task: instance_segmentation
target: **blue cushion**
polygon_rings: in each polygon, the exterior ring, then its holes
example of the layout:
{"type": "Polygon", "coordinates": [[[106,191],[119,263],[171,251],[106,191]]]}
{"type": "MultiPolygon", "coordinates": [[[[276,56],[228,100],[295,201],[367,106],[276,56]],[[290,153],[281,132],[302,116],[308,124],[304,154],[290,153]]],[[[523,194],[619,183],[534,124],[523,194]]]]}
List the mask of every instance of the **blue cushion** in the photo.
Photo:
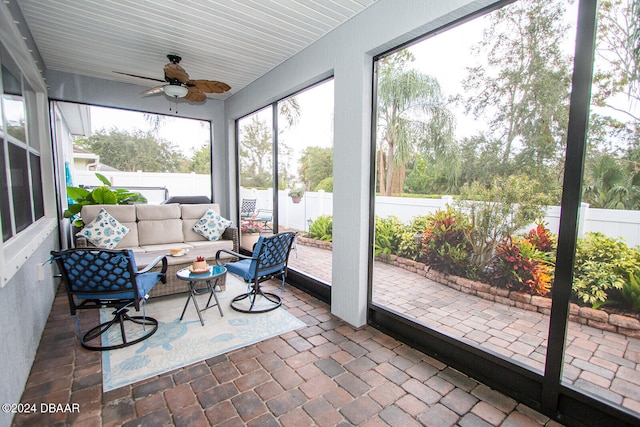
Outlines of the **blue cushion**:
{"type": "MultiPolygon", "coordinates": [[[[225,265],[229,272],[236,274],[242,277],[247,282],[254,280],[255,270],[255,266],[252,266],[251,261],[247,259],[236,262],[230,263],[225,265]]],[[[276,266],[261,272],[260,276],[263,276],[279,272],[283,270],[283,266],[282,265],[276,266]]]]}
{"type": "Polygon", "coordinates": [[[233,273],[242,277],[244,280],[249,281],[253,279],[253,277],[250,272],[251,260],[245,259],[247,260],[243,260],[231,263],[228,263],[225,265],[229,272],[233,273]]]}

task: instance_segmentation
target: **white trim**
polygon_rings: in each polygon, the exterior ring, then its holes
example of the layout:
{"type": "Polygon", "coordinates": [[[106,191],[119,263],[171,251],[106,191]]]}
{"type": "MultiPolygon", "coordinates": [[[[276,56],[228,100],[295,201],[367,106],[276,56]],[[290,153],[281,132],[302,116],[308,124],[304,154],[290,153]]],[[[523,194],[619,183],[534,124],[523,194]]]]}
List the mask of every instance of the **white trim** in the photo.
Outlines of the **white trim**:
{"type": "MultiPolygon", "coordinates": [[[[23,231],[16,237],[4,243],[0,256],[0,264],[1,278],[0,287],[4,287],[9,281],[22,267],[49,236],[57,227],[57,221],[53,218],[49,218],[43,217],[23,231]]],[[[48,260],[35,260],[40,264],[48,260]]]]}

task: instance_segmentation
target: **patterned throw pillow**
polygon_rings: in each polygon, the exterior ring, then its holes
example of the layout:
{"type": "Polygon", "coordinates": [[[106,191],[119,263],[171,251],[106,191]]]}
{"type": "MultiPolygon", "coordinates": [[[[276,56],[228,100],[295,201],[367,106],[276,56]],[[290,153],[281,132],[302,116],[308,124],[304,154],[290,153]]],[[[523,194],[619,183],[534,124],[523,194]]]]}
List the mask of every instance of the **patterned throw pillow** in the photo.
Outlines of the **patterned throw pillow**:
{"type": "Polygon", "coordinates": [[[108,249],[113,249],[126,235],[130,230],[110,215],[103,207],[93,221],[85,226],[76,236],[85,238],[97,247],[108,249]]]}
{"type": "Polygon", "coordinates": [[[232,224],[232,222],[222,217],[217,213],[211,209],[208,209],[204,215],[193,227],[193,231],[201,235],[210,241],[214,241],[219,239],[227,228],[232,224]]]}

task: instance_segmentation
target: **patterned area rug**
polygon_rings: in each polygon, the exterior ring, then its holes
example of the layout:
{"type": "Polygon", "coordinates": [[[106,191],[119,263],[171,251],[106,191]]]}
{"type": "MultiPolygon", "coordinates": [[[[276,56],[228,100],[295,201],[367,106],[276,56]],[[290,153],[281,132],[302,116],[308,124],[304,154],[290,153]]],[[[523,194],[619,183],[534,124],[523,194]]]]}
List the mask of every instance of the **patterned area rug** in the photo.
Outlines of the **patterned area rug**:
{"type": "MultiPolygon", "coordinates": [[[[105,392],[236,349],[303,327],[304,323],[289,313],[282,307],[270,312],[259,314],[246,314],[237,312],[229,306],[231,298],[246,291],[246,285],[231,274],[227,274],[226,291],[217,294],[225,317],[221,317],[217,307],[210,308],[202,313],[205,326],[201,325],[192,301],[190,301],[183,320],[179,320],[187,298],[186,294],[149,300],[146,306],[146,315],[156,318],[159,322],[158,331],[150,338],[131,347],[102,352],[103,388],[105,392]]],[[[101,318],[105,321],[111,318],[112,309],[101,309],[101,318]]],[[[198,296],[198,303],[201,308],[206,306],[208,294],[198,296]]]]}

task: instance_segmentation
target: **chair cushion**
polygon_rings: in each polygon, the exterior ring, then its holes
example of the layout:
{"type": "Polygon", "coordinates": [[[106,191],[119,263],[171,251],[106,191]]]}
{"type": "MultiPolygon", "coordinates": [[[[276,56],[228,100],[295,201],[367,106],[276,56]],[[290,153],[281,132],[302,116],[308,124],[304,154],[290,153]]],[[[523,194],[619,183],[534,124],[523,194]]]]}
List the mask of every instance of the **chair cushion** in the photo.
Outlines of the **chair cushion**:
{"type": "Polygon", "coordinates": [[[232,224],[232,222],[222,217],[217,213],[209,208],[199,221],[193,226],[193,230],[209,240],[214,241],[219,239],[227,228],[232,224]]]}
{"type": "MultiPolygon", "coordinates": [[[[246,281],[249,282],[254,279],[255,272],[255,268],[256,267],[252,268],[251,261],[253,260],[246,259],[239,261],[225,264],[225,266],[229,272],[233,273],[241,277],[246,281]]],[[[279,265],[266,270],[261,272],[260,276],[265,276],[279,272],[283,270],[283,266],[279,265]]]]}
{"type": "Polygon", "coordinates": [[[84,237],[93,244],[98,247],[108,249],[112,249],[131,231],[112,216],[105,209],[100,209],[98,215],[80,231],[75,235],[78,237],[84,237]]]}

